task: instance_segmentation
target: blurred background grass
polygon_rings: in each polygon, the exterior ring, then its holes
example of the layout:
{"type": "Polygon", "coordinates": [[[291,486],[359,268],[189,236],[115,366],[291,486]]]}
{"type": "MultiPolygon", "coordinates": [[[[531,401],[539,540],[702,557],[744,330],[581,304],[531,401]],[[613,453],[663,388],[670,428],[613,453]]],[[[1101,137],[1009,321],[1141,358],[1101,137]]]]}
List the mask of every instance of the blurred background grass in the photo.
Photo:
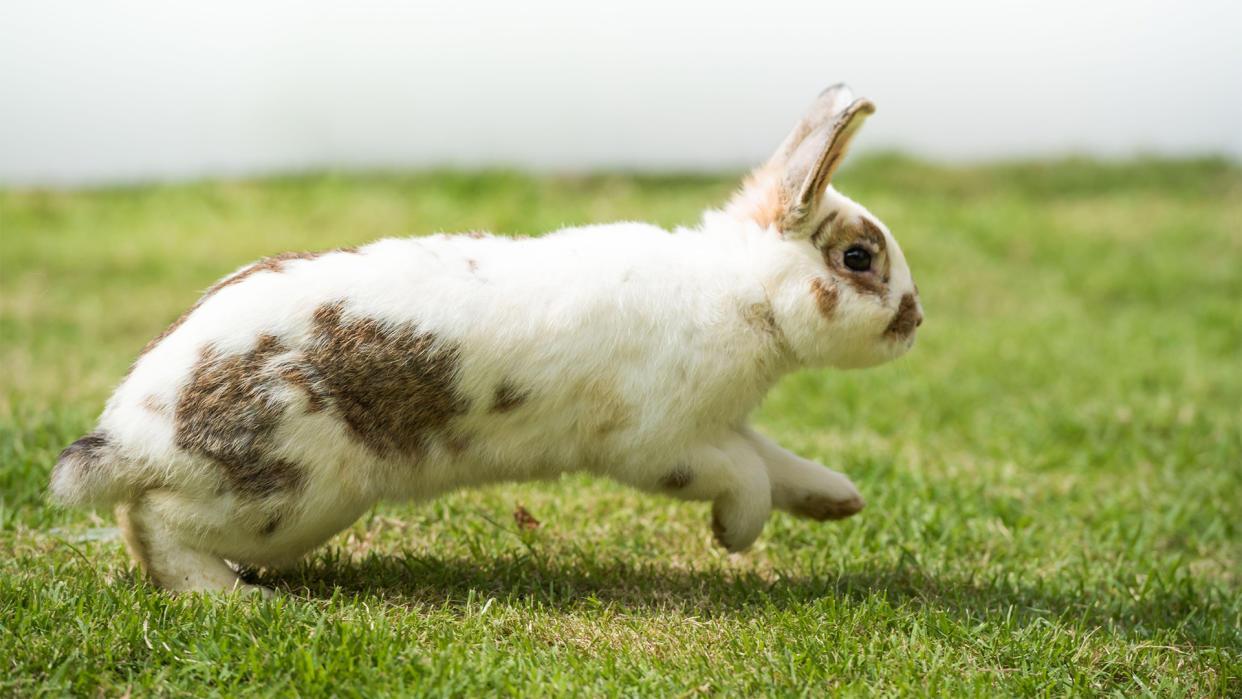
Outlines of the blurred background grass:
{"type": "Polygon", "coordinates": [[[279,611],[260,629],[241,624],[205,633],[256,633],[275,649],[261,662],[185,631],[154,666],[131,630],[109,625],[119,603],[198,625],[215,613],[210,603],[170,599],[139,585],[115,540],[61,544],[110,518],[46,507],[41,494],[58,449],[90,429],[109,392],[141,348],[216,279],[261,255],[363,243],[385,236],[476,230],[535,235],[566,225],[629,219],[673,225],[694,223],[703,207],[723,203],[738,180],[733,176],[532,177],[518,172],[324,175],[73,191],[0,191],[0,548],[0,628],[8,629],[9,690],[156,687],[163,680],[270,691],[436,687],[443,691],[704,691],[779,692],[829,685],[928,691],[1132,690],[1201,694],[1242,692],[1242,177],[1242,168],[1226,160],[1055,161],[949,167],[880,154],[852,164],[835,183],[889,224],[909,258],[928,315],[914,350],[898,363],[863,372],[808,371],[783,380],[756,416],[759,427],[792,449],[851,474],[871,505],[858,519],[822,526],[777,515],[754,552],[730,559],[711,548],[705,511],[578,476],[550,484],[501,486],[416,505],[382,505],[300,570],[265,579],[305,601],[279,611]],[[346,661],[346,646],[318,660],[355,677],[341,685],[295,671],[296,656],[325,619],[358,626],[355,641],[377,649],[411,641],[394,624],[428,644],[419,663],[378,654],[346,661]],[[525,503],[545,526],[522,533],[509,520],[514,503],[525,503]],[[482,597],[500,600],[491,613],[506,632],[467,619],[482,597]],[[179,665],[184,657],[233,663],[234,674],[179,665]],[[754,659],[778,648],[796,649],[785,670],[754,659]],[[447,682],[444,667],[472,668],[470,677],[447,682]],[[540,664],[564,663],[554,682],[540,664]]]}

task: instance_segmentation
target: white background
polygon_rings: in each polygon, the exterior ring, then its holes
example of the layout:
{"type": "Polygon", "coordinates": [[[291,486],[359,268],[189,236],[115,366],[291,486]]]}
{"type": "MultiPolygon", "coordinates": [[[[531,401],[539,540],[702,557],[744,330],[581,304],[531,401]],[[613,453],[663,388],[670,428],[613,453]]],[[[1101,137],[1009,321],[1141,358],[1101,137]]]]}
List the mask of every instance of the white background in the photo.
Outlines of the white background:
{"type": "Polygon", "coordinates": [[[1054,0],[1025,4],[975,0],[792,3],[776,0],[690,4],[636,0],[620,4],[534,0],[436,2],[0,0],[0,184],[89,183],[317,169],[513,166],[543,170],[741,168],[766,156],[821,87],[846,80],[880,107],[858,139],[859,149],[899,148],[928,158],[960,160],[1024,156],[1242,153],[1242,3],[1237,0],[1054,0]]]}

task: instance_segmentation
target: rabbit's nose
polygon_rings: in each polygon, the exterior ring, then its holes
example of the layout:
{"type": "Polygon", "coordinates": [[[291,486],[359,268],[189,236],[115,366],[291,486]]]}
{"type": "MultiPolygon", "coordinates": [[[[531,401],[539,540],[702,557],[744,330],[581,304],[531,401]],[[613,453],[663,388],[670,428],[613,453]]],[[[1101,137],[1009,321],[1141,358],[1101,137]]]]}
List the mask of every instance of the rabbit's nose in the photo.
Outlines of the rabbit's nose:
{"type": "Polygon", "coordinates": [[[923,321],[923,315],[921,307],[912,293],[903,294],[898,308],[885,332],[889,337],[905,338],[923,321]]]}

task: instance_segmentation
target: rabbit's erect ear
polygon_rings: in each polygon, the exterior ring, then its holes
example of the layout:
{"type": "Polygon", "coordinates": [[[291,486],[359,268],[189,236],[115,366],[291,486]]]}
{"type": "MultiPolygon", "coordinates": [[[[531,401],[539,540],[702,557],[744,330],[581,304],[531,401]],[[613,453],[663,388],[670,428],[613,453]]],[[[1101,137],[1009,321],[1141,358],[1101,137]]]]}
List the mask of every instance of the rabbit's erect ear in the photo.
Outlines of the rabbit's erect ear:
{"type": "Polygon", "coordinates": [[[786,204],[784,226],[795,230],[807,223],[806,219],[814,214],[833,174],[843,160],[851,141],[867,116],[875,112],[875,105],[868,99],[852,99],[842,108],[834,113],[827,122],[813,129],[803,138],[783,163],[781,179],[782,199],[786,204]]]}
{"type": "Polygon", "coordinates": [[[850,141],[866,117],[875,111],[875,105],[869,100],[856,98],[847,86],[840,84],[825,89],[765,165],[752,172],[726,209],[732,215],[753,221],[764,227],[773,227],[785,233],[809,235],[810,220],[818,209],[826,187],[845,154],[850,141]]]}
{"type": "Polygon", "coordinates": [[[819,127],[831,122],[836,115],[844,111],[855,99],[852,90],[842,82],[824,90],[817,98],[783,142],[769,161],[768,165],[783,168],[807,136],[819,127]]]}

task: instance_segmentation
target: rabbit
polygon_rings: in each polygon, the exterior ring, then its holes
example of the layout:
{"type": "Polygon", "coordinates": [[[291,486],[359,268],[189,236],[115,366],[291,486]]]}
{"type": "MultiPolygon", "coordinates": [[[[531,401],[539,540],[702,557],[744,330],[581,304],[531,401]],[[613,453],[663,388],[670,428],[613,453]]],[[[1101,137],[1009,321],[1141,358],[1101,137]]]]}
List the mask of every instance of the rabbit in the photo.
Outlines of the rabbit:
{"type": "Polygon", "coordinates": [[[835,191],[828,183],[873,104],[838,84],[824,91],[766,164],[752,172],[726,207],[705,211],[698,225],[669,231],[639,222],[583,226],[522,240],[478,233],[383,239],[361,247],[280,255],[245,266],[218,282],[166,330],[146,345],[107,403],[95,430],[63,450],[51,473],[50,498],[63,505],[114,507],[129,552],[153,584],[171,591],[273,593],[240,580],[236,566],[287,567],[349,525],[380,500],[420,500],[469,486],[587,471],[649,492],[711,504],[711,532],[728,552],[744,551],[758,538],[773,507],[819,521],[851,517],[865,502],[848,477],[787,451],[748,426],[748,417],[782,375],[806,367],[860,368],[886,362],[908,352],[924,315],[903,253],[888,229],[863,207],[835,191]]]}

